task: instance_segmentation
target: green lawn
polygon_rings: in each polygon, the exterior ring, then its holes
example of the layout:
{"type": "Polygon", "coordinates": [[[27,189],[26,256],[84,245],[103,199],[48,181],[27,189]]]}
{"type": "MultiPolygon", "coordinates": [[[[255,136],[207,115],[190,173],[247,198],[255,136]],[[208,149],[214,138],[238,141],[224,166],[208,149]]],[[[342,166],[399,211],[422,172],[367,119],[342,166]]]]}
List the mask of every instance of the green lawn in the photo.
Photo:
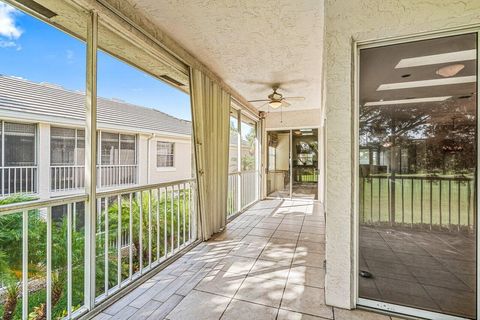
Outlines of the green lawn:
{"type": "MultiPolygon", "coordinates": [[[[416,176],[403,175],[395,180],[395,223],[435,225],[445,227],[470,226],[474,225],[474,180],[464,181],[449,179],[411,179],[416,176]]],[[[360,214],[361,222],[368,223],[389,223],[389,203],[392,197],[393,191],[389,189],[387,177],[360,178],[360,214]]]]}

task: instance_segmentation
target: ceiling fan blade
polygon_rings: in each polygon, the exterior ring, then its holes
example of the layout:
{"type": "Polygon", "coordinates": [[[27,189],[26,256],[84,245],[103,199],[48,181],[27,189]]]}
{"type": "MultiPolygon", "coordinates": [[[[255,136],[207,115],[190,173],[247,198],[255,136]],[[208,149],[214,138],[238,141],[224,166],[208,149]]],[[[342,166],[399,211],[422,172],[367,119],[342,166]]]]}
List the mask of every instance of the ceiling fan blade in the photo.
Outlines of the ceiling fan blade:
{"type": "Polygon", "coordinates": [[[267,99],[261,99],[259,100],[251,100],[247,102],[268,102],[271,100],[267,99]]]}
{"type": "Polygon", "coordinates": [[[257,108],[260,110],[265,107],[267,106],[268,109],[269,103],[270,102],[268,102],[264,104],[257,108]]]}
{"type": "Polygon", "coordinates": [[[291,104],[286,101],[282,101],[282,107],[289,107],[291,104]]]}
{"type": "Polygon", "coordinates": [[[293,100],[305,100],[305,97],[284,97],[284,99],[293,100]]]}

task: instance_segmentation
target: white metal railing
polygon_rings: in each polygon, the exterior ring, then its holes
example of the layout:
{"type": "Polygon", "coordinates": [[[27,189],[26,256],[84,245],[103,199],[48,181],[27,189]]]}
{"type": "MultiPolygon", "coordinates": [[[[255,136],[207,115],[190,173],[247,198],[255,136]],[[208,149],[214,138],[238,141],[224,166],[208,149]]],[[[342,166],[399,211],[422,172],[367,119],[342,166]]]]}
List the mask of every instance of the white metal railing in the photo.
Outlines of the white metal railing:
{"type": "Polygon", "coordinates": [[[1,183],[0,196],[2,197],[14,194],[21,193],[27,193],[29,194],[37,192],[37,166],[13,166],[9,167],[0,167],[0,177],[1,183]]]}
{"type": "Polygon", "coordinates": [[[228,176],[228,186],[227,209],[227,218],[238,213],[258,199],[258,171],[243,171],[241,172],[230,173],[228,176]]]}
{"type": "MultiPolygon", "coordinates": [[[[15,238],[6,255],[6,261],[12,281],[2,281],[4,286],[17,289],[16,297],[19,308],[14,309],[12,317],[21,319],[40,318],[48,320],[66,317],[75,318],[87,312],[90,305],[85,292],[95,292],[94,307],[111,295],[137,279],[196,240],[196,191],[194,179],[104,191],[97,193],[95,219],[91,220],[95,227],[94,240],[86,233],[90,219],[86,219],[87,195],[74,195],[42,200],[37,200],[0,206],[0,223],[10,222],[11,231],[22,236],[15,238]],[[87,253],[88,244],[94,244],[95,261],[91,261],[87,253]],[[94,265],[94,269],[87,267],[94,265]]],[[[0,298],[5,299],[5,290],[0,289],[0,298]]]]}
{"type": "Polygon", "coordinates": [[[59,191],[66,191],[71,190],[80,189],[85,187],[85,166],[81,165],[56,165],[54,166],[50,166],[50,190],[54,192],[59,191]]]}
{"type": "Polygon", "coordinates": [[[125,185],[132,185],[137,183],[137,165],[97,165],[97,186],[101,188],[118,186],[125,185]]]}
{"type": "Polygon", "coordinates": [[[195,197],[195,184],[193,179],[153,185],[140,186],[117,190],[104,191],[97,193],[96,234],[96,251],[95,290],[97,303],[106,299],[112,294],[119,290],[165,260],[196,240],[195,197]]]}
{"type": "Polygon", "coordinates": [[[237,173],[230,173],[228,176],[228,185],[227,208],[227,218],[239,212],[240,208],[239,207],[239,197],[238,197],[240,173],[236,172],[237,173]]]}
{"type": "MultiPolygon", "coordinates": [[[[54,166],[50,166],[50,190],[53,192],[61,192],[85,188],[85,166],[81,165],[56,165],[54,166]]],[[[97,165],[97,186],[100,188],[116,187],[118,186],[133,185],[137,183],[137,165],[97,165]]]]}
{"type": "Polygon", "coordinates": [[[18,281],[11,280],[9,284],[10,289],[16,290],[16,303],[21,306],[18,311],[13,310],[12,318],[28,319],[33,316],[48,319],[52,318],[52,311],[62,300],[65,307],[61,312],[70,317],[84,308],[83,293],[83,281],[84,267],[84,250],[85,234],[82,228],[75,222],[84,216],[83,208],[87,195],[77,195],[55,199],[30,201],[0,206],[0,219],[9,222],[10,231],[18,233],[22,237],[14,239],[7,257],[6,261],[13,279],[19,274],[13,270],[21,270],[18,281]],[[30,300],[34,306],[29,306],[30,300]]]}
{"type": "Polygon", "coordinates": [[[243,209],[258,199],[257,190],[257,181],[258,171],[243,171],[241,174],[241,183],[242,187],[241,192],[241,205],[243,209]]]}

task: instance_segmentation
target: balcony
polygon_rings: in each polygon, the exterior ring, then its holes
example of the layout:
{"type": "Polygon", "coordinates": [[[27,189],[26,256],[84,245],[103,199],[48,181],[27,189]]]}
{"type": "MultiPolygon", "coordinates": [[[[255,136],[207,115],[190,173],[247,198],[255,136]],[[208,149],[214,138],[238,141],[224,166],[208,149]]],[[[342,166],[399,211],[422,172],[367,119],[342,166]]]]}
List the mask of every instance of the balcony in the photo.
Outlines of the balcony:
{"type": "MultiPolygon", "coordinates": [[[[137,183],[138,169],[138,165],[97,165],[97,186],[100,188],[109,188],[114,187],[134,185],[137,183]]],[[[85,187],[85,167],[76,165],[63,165],[59,166],[50,166],[51,174],[51,192],[64,192],[82,189],[85,187]]]]}

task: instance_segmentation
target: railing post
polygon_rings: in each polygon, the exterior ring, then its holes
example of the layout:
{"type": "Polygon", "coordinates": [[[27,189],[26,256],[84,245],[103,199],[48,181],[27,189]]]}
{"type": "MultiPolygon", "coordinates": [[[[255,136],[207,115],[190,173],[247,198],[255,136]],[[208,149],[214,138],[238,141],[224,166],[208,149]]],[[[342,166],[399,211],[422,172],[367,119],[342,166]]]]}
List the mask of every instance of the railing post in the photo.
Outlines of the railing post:
{"type": "Polygon", "coordinates": [[[89,196],[86,203],[85,226],[85,278],[84,294],[85,304],[89,311],[92,309],[95,303],[95,251],[96,235],[95,231],[96,199],[96,168],[97,148],[96,129],[97,107],[96,101],[97,97],[96,83],[97,71],[97,44],[98,18],[97,13],[92,11],[88,22],[87,43],[87,68],[86,87],[86,106],[85,155],[85,188],[86,192],[89,196]]]}
{"type": "Polygon", "coordinates": [[[42,152],[42,150],[50,150],[50,125],[41,123],[38,126],[38,144],[37,146],[38,150],[37,152],[38,154],[36,158],[37,162],[36,164],[38,173],[37,188],[38,195],[42,199],[47,199],[50,195],[50,186],[51,182],[50,171],[50,152],[42,152]]]}
{"type": "Polygon", "coordinates": [[[5,130],[5,126],[4,121],[1,121],[1,127],[2,125],[1,132],[1,160],[0,158],[1,164],[1,196],[5,196],[5,177],[6,171],[4,167],[5,167],[5,161],[4,157],[5,151],[5,133],[4,135],[5,130]]]}
{"type": "Polygon", "coordinates": [[[237,207],[235,211],[235,213],[240,212],[242,209],[242,174],[241,176],[242,168],[242,152],[241,154],[242,146],[242,138],[241,136],[242,132],[241,127],[241,110],[237,110],[237,126],[238,130],[237,141],[237,170],[238,174],[237,189],[237,207]]]}

